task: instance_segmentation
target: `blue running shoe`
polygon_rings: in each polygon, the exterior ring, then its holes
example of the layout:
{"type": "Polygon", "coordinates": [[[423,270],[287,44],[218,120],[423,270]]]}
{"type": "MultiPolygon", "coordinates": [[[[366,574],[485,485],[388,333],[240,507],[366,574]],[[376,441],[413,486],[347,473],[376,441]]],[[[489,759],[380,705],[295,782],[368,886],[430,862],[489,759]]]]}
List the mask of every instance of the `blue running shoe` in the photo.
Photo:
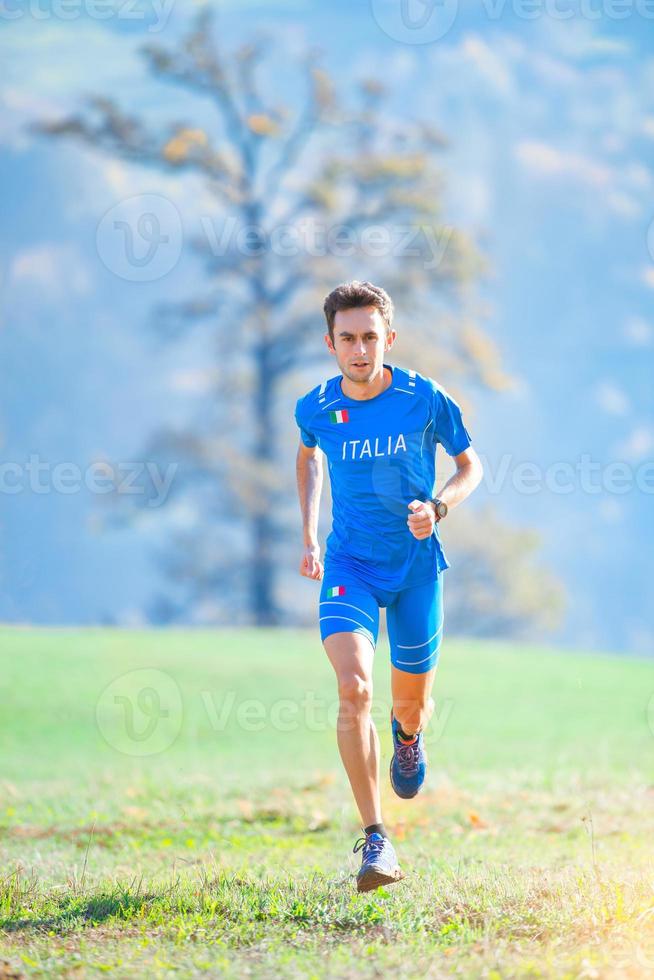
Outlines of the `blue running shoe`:
{"type": "Polygon", "coordinates": [[[425,778],[427,765],[427,757],[424,745],[424,736],[423,732],[417,733],[413,742],[407,743],[400,738],[398,732],[400,725],[391,714],[394,753],[390,765],[390,778],[391,784],[396,794],[403,799],[409,799],[416,796],[423,784],[425,778]]]}
{"type": "Polygon", "coordinates": [[[357,876],[357,892],[364,892],[372,890],[379,886],[392,883],[401,880],[404,876],[399,866],[397,857],[390,840],[377,832],[373,832],[357,841],[353,849],[354,854],[363,848],[362,864],[357,876]]]}

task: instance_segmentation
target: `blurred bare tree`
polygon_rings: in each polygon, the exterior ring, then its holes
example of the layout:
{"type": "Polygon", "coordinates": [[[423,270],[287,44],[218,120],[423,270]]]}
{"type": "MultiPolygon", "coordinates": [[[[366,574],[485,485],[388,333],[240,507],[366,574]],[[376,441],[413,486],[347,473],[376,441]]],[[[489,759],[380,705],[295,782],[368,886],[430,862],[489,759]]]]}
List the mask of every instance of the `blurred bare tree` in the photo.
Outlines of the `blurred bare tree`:
{"type": "Polygon", "coordinates": [[[488,503],[477,512],[463,507],[454,511],[448,533],[447,551],[455,571],[451,589],[446,581],[448,630],[452,633],[483,637],[512,637],[531,640],[558,625],[564,609],[565,596],[562,585],[547,571],[539,566],[537,555],[540,542],[539,534],[531,529],[506,527],[488,503]]]}
{"type": "MultiPolygon", "coordinates": [[[[199,519],[184,533],[177,532],[161,557],[178,590],[177,600],[162,599],[154,615],[159,620],[181,619],[222,592],[230,598],[226,610],[261,625],[279,623],[285,614],[278,600],[279,543],[290,531],[285,509],[295,472],[282,453],[284,429],[276,415],[290,376],[324,356],[322,304],[325,295],[338,281],[367,277],[383,284],[412,327],[401,335],[397,358],[431,376],[502,390],[508,383],[495,347],[466,302],[483,263],[467,236],[445,223],[442,213],[443,177],[435,162],[447,145],[445,138],[433,125],[392,109],[388,93],[378,80],[347,83],[352,103],[345,104],[320,60],[320,51],[307,49],[294,66],[271,61],[272,43],[263,36],[227,55],[217,43],[214,14],[205,9],[173,50],[152,42],[142,52],[156,78],[184,89],[214,110],[207,128],[175,121],[162,134],[142,118],[124,113],[109,96],[90,98],[81,113],[38,127],[52,137],[74,137],[122,159],[180,174],[192,172],[204,178],[215,203],[215,214],[192,246],[206,265],[207,291],[156,311],[157,328],[167,341],[181,343],[200,325],[208,325],[215,362],[211,394],[202,417],[183,431],[159,432],[146,452],[182,463],[169,501],[186,495],[199,519]],[[276,101],[283,84],[302,94],[292,106],[276,101]],[[246,548],[236,531],[248,527],[246,548]]],[[[513,622],[513,612],[502,619],[503,628],[513,622]]],[[[533,614],[527,603],[522,619],[533,614]]],[[[465,592],[465,575],[457,574],[465,592]]]]}

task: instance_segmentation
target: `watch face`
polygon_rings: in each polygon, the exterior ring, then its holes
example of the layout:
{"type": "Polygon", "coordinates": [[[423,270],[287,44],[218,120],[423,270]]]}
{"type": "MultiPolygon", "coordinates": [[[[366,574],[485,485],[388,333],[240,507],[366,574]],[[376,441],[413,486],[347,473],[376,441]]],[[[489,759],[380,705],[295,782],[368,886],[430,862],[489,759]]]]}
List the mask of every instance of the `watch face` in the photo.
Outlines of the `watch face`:
{"type": "Polygon", "coordinates": [[[443,502],[439,501],[436,505],[436,511],[441,518],[446,517],[448,510],[447,505],[443,502]]]}

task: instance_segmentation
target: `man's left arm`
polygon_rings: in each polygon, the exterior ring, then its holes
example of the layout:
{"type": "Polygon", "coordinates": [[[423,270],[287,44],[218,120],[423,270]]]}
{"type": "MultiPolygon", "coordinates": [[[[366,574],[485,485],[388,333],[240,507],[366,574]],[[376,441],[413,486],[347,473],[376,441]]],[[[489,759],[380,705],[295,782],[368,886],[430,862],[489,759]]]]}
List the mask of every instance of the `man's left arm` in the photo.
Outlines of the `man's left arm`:
{"type": "MultiPolygon", "coordinates": [[[[472,446],[468,446],[464,451],[452,457],[456,465],[456,471],[445,484],[442,489],[437,495],[438,499],[447,504],[448,510],[456,506],[468,497],[480,483],[483,476],[483,466],[476,452],[472,446]]],[[[433,533],[433,526],[440,518],[436,515],[434,505],[430,502],[414,500],[409,505],[409,509],[414,512],[407,519],[408,527],[416,538],[421,539],[428,537],[433,533]]]]}
{"type": "Polygon", "coordinates": [[[456,467],[456,471],[443,487],[441,491],[436,495],[438,499],[446,503],[449,510],[467,498],[478,486],[483,476],[483,466],[474,448],[470,446],[459,454],[453,457],[456,467]]]}

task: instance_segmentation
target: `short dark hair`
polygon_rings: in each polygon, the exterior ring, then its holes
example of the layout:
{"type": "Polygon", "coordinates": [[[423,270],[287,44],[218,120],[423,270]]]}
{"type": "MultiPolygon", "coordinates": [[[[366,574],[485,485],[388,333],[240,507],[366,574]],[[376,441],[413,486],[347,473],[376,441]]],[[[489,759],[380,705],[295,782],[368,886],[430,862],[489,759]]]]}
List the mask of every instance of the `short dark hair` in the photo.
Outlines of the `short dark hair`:
{"type": "Polygon", "coordinates": [[[384,289],[367,281],[354,280],[347,283],[342,283],[329,293],[324,302],[324,311],[331,340],[334,341],[334,322],[336,313],[345,309],[373,306],[379,310],[386,324],[387,333],[391,330],[394,311],[393,302],[384,289]]]}

